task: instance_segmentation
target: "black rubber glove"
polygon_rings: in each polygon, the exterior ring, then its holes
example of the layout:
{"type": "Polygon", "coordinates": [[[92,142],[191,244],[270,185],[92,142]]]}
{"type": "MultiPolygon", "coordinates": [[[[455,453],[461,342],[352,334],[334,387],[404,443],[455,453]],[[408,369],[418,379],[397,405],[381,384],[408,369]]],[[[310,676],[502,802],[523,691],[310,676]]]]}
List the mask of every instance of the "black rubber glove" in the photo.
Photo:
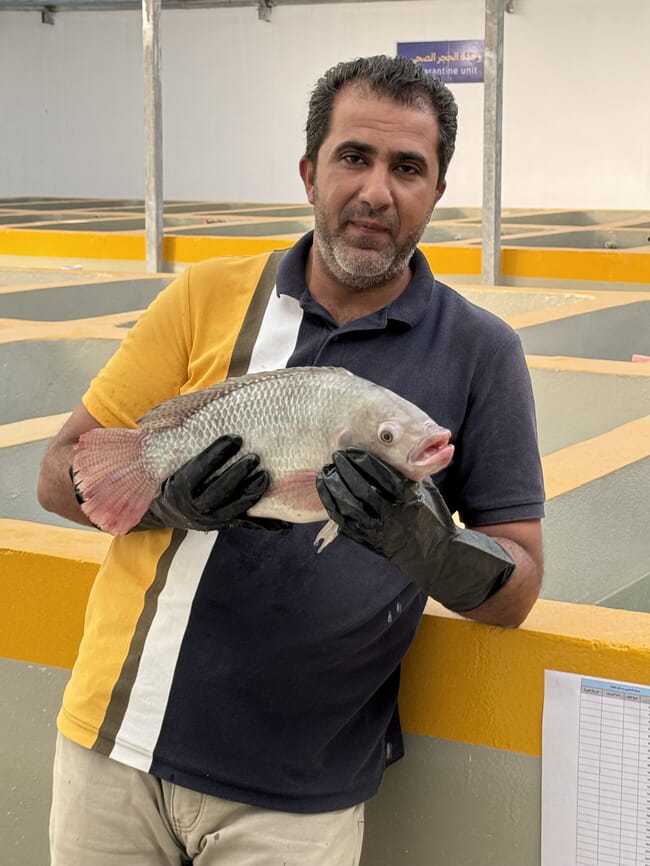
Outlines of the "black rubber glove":
{"type": "Polygon", "coordinates": [[[244,513],[265,494],[269,484],[268,472],[259,469],[259,457],[255,454],[245,454],[223,471],[224,464],[240,450],[242,441],[240,436],[226,435],[217,439],[203,451],[188,461],[164,482],[160,492],[134,530],[140,530],[169,527],[191,530],[209,531],[232,527],[264,528],[273,531],[288,530],[292,524],[279,520],[250,517],[244,513]]]}
{"type": "Polygon", "coordinates": [[[454,612],[465,612],[477,607],[505,585],[515,568],[513,559],[495,540],[484,534],[456,526],[436,486],[429,480],[417,483],[408,480],[401,473],[367,452],[355,448],[333,454],[333,463],[324,467],[317,479],[317,488],[324,507],[343,532],[366,547],[385,556],[398,567],[423,591],[454,612]]]}

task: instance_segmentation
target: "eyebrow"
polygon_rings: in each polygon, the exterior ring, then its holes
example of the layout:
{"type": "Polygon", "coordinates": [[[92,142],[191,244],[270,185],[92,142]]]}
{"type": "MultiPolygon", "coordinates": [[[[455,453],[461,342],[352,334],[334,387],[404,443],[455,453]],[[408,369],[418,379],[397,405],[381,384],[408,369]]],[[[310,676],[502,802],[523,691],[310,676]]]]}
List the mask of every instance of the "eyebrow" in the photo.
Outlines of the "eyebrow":
{"type": "MultiPolygon", "coordinates": [[[[345,150],[352,149],[360,153],[369,155],[376,156],[378,152],[377,148],[365,142],[354,140],[346,140],[338,145],[335,150],[335,156],[340,156],[345,150]]],[[[391,153],[391,157],[396,161],[414,161],[424,166],[428,165],[427,160],[423,154],[417,151],[396,151],[391,153]]]]}

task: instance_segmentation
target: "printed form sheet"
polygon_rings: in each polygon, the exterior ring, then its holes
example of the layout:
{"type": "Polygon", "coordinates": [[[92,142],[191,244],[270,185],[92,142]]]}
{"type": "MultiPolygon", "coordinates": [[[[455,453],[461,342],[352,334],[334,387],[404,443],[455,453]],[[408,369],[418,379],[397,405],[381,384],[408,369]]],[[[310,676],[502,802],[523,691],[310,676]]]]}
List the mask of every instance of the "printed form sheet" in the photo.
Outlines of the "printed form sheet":
{"type": "Polygon", "coordinates": [[[650,866],[650,686],[551,671],[545,671],[542,761],[542,866],[650,866]]]}

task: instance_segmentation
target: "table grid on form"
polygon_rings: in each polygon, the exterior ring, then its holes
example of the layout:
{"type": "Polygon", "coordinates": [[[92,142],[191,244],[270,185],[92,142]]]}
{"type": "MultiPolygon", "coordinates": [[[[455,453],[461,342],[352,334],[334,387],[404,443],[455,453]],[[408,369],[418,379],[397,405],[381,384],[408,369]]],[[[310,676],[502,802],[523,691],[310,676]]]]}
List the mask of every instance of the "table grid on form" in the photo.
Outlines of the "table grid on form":
{"type": "Polygon", "coordinates": [[[575,866],[650,866],[650,688],[582,678],[580,693],[575,866]]]}

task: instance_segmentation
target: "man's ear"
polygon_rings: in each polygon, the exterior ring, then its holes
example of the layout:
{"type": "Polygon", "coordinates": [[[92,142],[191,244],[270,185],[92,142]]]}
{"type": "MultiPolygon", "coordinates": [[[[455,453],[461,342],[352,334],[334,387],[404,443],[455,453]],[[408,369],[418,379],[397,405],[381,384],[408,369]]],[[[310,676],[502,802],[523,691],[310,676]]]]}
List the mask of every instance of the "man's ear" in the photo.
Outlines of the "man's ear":
{"type": "Polygon", "coordinates": [[[314,179],[315,171],[314,166],[310,158],[305,155],[300,159],[299,166],[299,172],[305,188],[307,198],[310,204],[314,204],[313,194],[314,186],[314,179]]]}
{"type": "Polygon", "coordinates": [[[435,201],[436,205],[440,199],[443,195],[446,189],[447,185],[446,181],[442,179],[439,183],[436,190],[435,201]]]}

